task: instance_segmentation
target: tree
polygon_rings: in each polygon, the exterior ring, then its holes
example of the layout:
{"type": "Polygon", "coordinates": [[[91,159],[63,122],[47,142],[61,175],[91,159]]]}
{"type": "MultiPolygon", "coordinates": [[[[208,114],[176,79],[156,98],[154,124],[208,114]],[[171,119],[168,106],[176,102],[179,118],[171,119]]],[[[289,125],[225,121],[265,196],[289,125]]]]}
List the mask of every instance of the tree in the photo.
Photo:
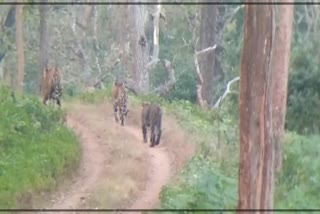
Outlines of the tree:
{"type": "Polygon", "coordinates": [[[16,89],[21,92],[23,91],[24,73],[25,75],[24,68],[25,63],[24,60],[24,54],[23,31],[23,19],[22,21],[23,7],[25,5],[17,5],[16,8],[16,37],[17,57],[17,72],[18,72],[16,80],[16,89]]]}
{"type": "MultiPolygon", "coordinates": [[[[1,30],[4,31],[7,29],[11,29],[8,31],[11,32],[10,30],[13,28],[16,20],[15,21],[16,7],[14,6],[10,6],[10,8],[8,8],[8,12],[3,26],[1,26],[1,30]]],[[[7,52],[9,48],[7,48],[1,47],[0,54],[0,63],[1,63],[7,52]]],[[[3,44],[5,43],[4,40],[6,38],[2,37],[0,38],[1,44],[3,44]]],[[[10,37],[11,33],[8,33],[7,37],[10,37]]]]}
{"type": "MultiPolygon", "coordinates": [[[[276,29],[275,38],[272,57],[272,68],[275,72],[274,76],[273,97],[273,121],[272,119],[273,124],[275,145],[275,167],[276,171],[280,171],[282,165],[282,161],[281,142],[283,137],[286,111],[287,102],[287,92],[290,56],[291,43],[292,31],[293,17],[294,5],[278,5],[278,24],[276,29]]],[[[283,2],[290,2],[287,0],[283,0],[283,2]]]]}
{"type": "Polygon", "coordinates": [[[274,17],[272,5],[251,5],[245,5],[244,38],[241,63],[240,86],[240,152],[239,175],[239,194],[238,209],[265,209],[273,207],[274,167],[273,168],[274,156],[274,149],[272,137],[272,82],[273,80],[271,62],[273,42],[274,17]]]}
{"type": "Polygon", "coordinates": [[[149,74],[146,66],[148,62],[149,50],[149,44],[146,38],[145,31],[144,32],[146,19],[147,11],[146,5],[133,5],[132,8],[133,26],[131,39],[132,45],[132,49],[134,58],[133,61],[132,74],[132,78],[135,83],[141,91],[145,92],[149,92],[149,74]]]}
{"type": "MultiPolygon", "coordinates": [[[[198,95],[198,103],[202,104],[201,100],[203,100],[207,105],[211,105],[212,103],[214,84],[213,84],[215,76],[215,49],[206,52],[199,56],[199,66],[202,82],[200,82],[201,86],[201,91],[198,95]]],[[[207,48],[212,47],[216,45],[216,33],[215,29],[216,25],[217,5],[203,5],[201,8],[200,27],[199,50],[203,50],[207,48]]]]}
{"type": "MultiPolygon", "coordinates": [[[[39,28],[40,34],[40,42],[39,61],[39,68],[38,83],[40,86],[41,88],[41,79],[43,70],[48,67],[49,57],[49,42],[47,25],[48,7],[48,5],[44,4],[39,6],[40,20],[40,24],[39,28]]],[[[46,3],[48,2],[48,0],[44,0],[41,2],[46,3]]]]}

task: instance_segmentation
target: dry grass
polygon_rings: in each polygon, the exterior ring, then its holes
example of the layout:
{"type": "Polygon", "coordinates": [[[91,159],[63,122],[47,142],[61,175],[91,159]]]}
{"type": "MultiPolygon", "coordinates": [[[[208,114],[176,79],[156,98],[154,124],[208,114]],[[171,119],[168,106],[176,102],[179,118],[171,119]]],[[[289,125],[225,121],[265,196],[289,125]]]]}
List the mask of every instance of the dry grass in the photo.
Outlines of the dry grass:
{"type": "MultiPolygon", "coordinates": [[[[173,168],[173,173],[174,173],[181,169],[188,159],[194,154],[195,148],[194,144],[191,143],[188,137],[188,135],[181,127],[174,116],[166,113],[163,108],[162,128],[163,132],[162,133],[161,140],[160,144],[163,144],[167,149],[169,153],[170,157],[171,165],[173,168]]],[[[129,119],[127,123],[130,125],[135,125],[141,129],[141,106],[137,105],[135,106],[131,106],[129,114],[129,119]]],[[[142,135],[142,129],[141,132],[141,142],[143,142],[142,135]]],[[[148,137],[150,133],[148,129],[148,137]]]]}
{"type": "MultiPolygon", "coordinates": [[[[149,147],[144,144],[142,138],[142,131],[133,136],[131,132],[125,131],[126,127],[122,127],[115,123],[111,104],[106,102],[96,105],[81,104],[80,102],[74,102],[71,104],[66,102],[63,108],[67,109],[69,113],[80,119],[79,121],[87,127],[99,140],[104,152],[107,157],[100,175],[103,179],[99,179],[95,185],[94,191],[84,197],[77,208],[127,208],[132,201],[145,189],[150,165],[148,151],[149,147]]],[[[172,174],[177,172],[194,153],[194,145],[189,142],[187,135],[179,125],[174,117],[163,112],[163,132],[161,140],[161,144],[165,146],[170,156],[172,174]]],[[[140,132],[141,128],[141,110],[140,106],[129,106],[130,111],[126,122],[128,126],[135,126],[140,132]]]]}
{"type": "Polygon", "coordinates": [[[105,145],[106,151],[106,156],[108,156],[108,160],[105,165],[102,175],[106,179],[101,179],[96,185],[95,191],[82,203],[81,208],[120,208],[126,205],[134,195],[134,193],[138,192],[144,188],[144,182],[147,178],[147,161],[146,148],[144,148],[142,144],[137,143],[137,140],[128,133],[124,131],[125,127],[121,127],[120,124],[115,124],[112,113],[110,104],[104,104],[97,106],[76,104],[78,105],[72,107],[74,110],[73,114],[83,115],[83,122],[89,127],[91,132],[95,133],[100,139],[100,143],[105,145]],[[101,117],[101,112],[104,112],[105,117],[101,117]]]}

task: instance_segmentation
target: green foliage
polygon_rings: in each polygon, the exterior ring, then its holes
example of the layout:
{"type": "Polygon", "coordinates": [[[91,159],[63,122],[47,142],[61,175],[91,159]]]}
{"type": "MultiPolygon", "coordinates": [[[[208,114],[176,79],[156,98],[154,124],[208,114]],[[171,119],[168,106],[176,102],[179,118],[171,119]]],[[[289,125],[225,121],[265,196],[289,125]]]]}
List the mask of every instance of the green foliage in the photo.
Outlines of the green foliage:
{"type": "Polygon", "coordinates": [[[105,90],[96,90],[93,92],[87,92],[79,94],[77,97],[79,97],[80,100],[85,103],[98,103],[106,101],[111,101],[112,99],[112,85],[108,85],[105,90]]]}
{"type": "Polygon", "coordinates": [[[299,209],[316,208],[320,206],[319,197],[320,184],[319,183],[320,175],[318,171],[320,167],[320,157],[319,153],[320,149],[320,143],[319,145],[320,136],[312,136],[308,137],[302,136],[292,133],[288,133],[286,138],[283,161],[283,170],[280,175],[276,185],[275,204],[276,208],[299,209]]]}
{"type": "Polygon", "coordinates": [[[130,97],[131,104],[136,105],[146,102],[159,103],[167,114],[174,115],[182,126],[190,133],[190,141],[194,142],[198,148],[197,154],[193,157],[179,175],[176,181],[166,186],[161,193],[161,198],[162,208],[178,209],[191,208],[231,208],[235,207],[237,198],[238,154],[238,138],[237,134],[238,124],[234,121],[233,117],[228,116],[227,112],[224,108],[207,112],[203,110],[198,106],[193,104],[189,101],[183,100],[174,100],[170,102],[160,97],[149,95],[148,96],[130,97]]]}
{"type": "Polygon", "coordinates": [[[320,73],[318,69],[319,62],[315,59],[320,56],[317,50],[319,49],[318,45],[309,43],[305,44],[306,43],[301,44],[297,43],[293,49],[291,57],[291,72],[289,76],[288,97],[287,122],[287,127],[288,129],[302,134],[319,133],[320,129],[320,113],[315,107],[320,104],[320,89],[319,85],[320,73]]]}
{"type": "MultiPolygon", "coordinates": [[[[159,34],[160,43],[159,58],[162,59],[166,59],[171,60],[175,70],[176,81],[175,89],[169,92],[169,94],[165,97],[169,100],[180,99],[188,100],[192,102],[196,102],[196,78],[195,67],[193,61],[193,54],[190,43],[192,36],[192,29],[190,29],[187,19],[187,14],[195,14],[197,7],[183,7],[176,5],[172,6],[164,6],[164,10],[166,11],[167,17],[170,17],[170,22],[167,22],[165,26],[161,26],[159,34]]],[[[153,71],[150,76],[151,87],[154,88],[164,83],[167,78],[167,73],[163,65],[159,64],[153,71]]]]}
{"type": "Polygon", "coordinates": [[[180,174],[181,177],[173,183],[164,188],[161,194],[162,204],[162,208],[179,209],[207,209],[218,208],[220,209],[234,207],[237,199],[237,182],[236,178],[230,178],[221,173],[221,169],[210,161],[209,157],[205,157],[201,152],[193,158],[180,174]]]}
{"type": "Polygon", "coordinates": [[[80,148],[76,136],[68,129],[63,126],[65,114],[60,110],[55,109],[49,106],[45,107],[37,99],[33,98],[13,99],[10,95],[8,88],[1,87],[0,90],[0,154],[0,208],[13,208],[18,206],[17,199],[22,197],[26,193],[35,193],[39,191],[48,189],[55,184],[55,179],[64,173],[66,169],[71,167],[78,162],[80,148]]]}

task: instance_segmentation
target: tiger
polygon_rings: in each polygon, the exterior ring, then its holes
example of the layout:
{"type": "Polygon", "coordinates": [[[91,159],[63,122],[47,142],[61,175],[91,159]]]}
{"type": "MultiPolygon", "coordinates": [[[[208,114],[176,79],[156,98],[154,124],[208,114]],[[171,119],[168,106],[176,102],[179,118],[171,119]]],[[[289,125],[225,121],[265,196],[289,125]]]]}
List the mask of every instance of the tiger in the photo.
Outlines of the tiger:
{"type": "Polygon", "coordinates": [[[61,98],[63,92],[62,77],[61,73],[60,72],[56,66],[55,67],[48,69],[49,68],[44,69],[42,77],[42,82],[40,90],[42,91],[43,97],[43,104],[46,105],[48,100],[55,100],[58,106],[61,107],[61,102],[60,98],[61,98]]]}
{"type": "Polygon", "coordinates": [[[162,119],[162,112],[161,107],[157,104],[143,103],[142,106],[141,116],[142,128],[143,139],[144,143],[147,143],[147,132],[148,126],[151,130],[150,141],[150,147],[153,147],[160,144],[161,135],[162,131],[161,127],[162,119]]]}
{"type": "Polygon", "coordinates": [[[129,109],[127,109],[127,102],[128,96],[123,84],[126,82],[121,83],[115,82],[115,84],[113,90],[113,106],[115,121],[117,122],[119,121],[118,117],[118,113],[120,113],[121,126],[124,126],[124,120],[127,115],[129,111],[129,109]]]}

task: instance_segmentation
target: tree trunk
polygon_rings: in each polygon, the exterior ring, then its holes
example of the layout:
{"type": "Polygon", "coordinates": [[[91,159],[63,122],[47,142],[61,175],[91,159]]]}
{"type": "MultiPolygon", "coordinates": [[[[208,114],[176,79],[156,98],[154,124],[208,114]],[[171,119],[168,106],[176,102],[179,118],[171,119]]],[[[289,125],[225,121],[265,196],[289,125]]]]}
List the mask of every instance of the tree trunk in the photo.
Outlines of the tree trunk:
{"type": "Polygon", "coordinates": [[[271,57],[274,28],[273,5],[251,5],[245,5],[244,36],[244,40],[241,64],[240,87],[240,152],[239,175],[239,194],[238,209],[273,209],[274,170],[274,152],[272,126],[272,76],[271,57]]]}
{"type": "Polygon", "coordinates": [[[97,20],[98,14],[97,7],[94,5],[92,5],[93,11],[92,16],[93,14],[93,44],[95,55],[95,60],[96,64],[99,74],[101,74],[102,73],[100,59],[99,55],[100,53],[100,48],[97,37],[97,20]]]}
{"type": "Polygon", "coordinates": [[[16,87],[17,91],[23,92],[24,73],[24,57],[23,30],[23,16],[22,18],[23,12],[23,6],[25,5],[17,5],[16,12],[16,37],[17,57],[17,73],[18,71],[16,82],[16,87]]]}
{"type": "MultiPolygon", "coordinates": [[[[203,5],[201,9],[200,29],[200,33],[199,46],[198,50],[202,50],[215,45],[216,39],[216,34],[215,30],[216,24],[217,9],[217,5],[203,5]]],[[[215,49],[201,56],[198,61],[201,74],[203,82],[202,81],[201,93],[202,99],[208,104],[206,105],[211,105],[213,96],[213,92],[214,84],[213,84],[215,73],[215,49]]],[[[199,96],[198,101],[199,103],[199,96]]]]}
{"type": "MultiPolygon", "coordinates": [[[[2,29],[0,30],[5,31],[6,29],[7,28],[13,28],[15,23],[16,6],[11,6],[11,7],[8,12],[4,23],[4,26],[1,26],[2,29]]],[[[3,47],[0,51],[0,64],[7,53],[8,49],[8,48],[3,49],[3,47]]],[[[7,35],[5,36],[0,38],[0,42],[3,44],[5,39],[11,38],[11,36],[12,34],[10,30],[8,33],[4,33],[7,35]]]]}
{"type": "MultiPolygon", "coordinates": [[[[132,64],[132,60],[130,60],[131,52],[130,46],[131,42],[130,36],[132,35],[131,30],[132,30],[130,26],[133,24],[132,19],[129,19],[129,16],[133,14],[129,14],[129,5],[117,5],[115,9],[119,15],[115,15],[115,23],[117,31],[117,41],[120,45],[121,58],[121,62],[125,69],[128,73],[129,78],[132,78],[133,73],[129,71],[131,71],[133,66],[132,64]]],[[[116,6],[111,6],[114,7],[116,6]]]]}
{"type": "Polygon", "coordinates": [[[82,39],[86,34],[86,28],[83,28],[79,27],[82,29],[82,33],[78,33],[76,29],[76,26],[79,26],[79,23],[77,17],[77,12],[80,11],[79,8],[79,6],[75,6],[75,8],[72,8],[72,16],[74,17],[71,17],[73,20],[71,27],[76,46],[76,48],[74,51],[75,54],[80,58],[80,62],[82,69],[82,73],[81,78],[86,87],[88,87],[90,83],[90,77],[89,79],[90,74],[89,71],[89,67],[88,56],[85,50],[82,45],[82,39]]]}
{"type": "Polygon", "coordinates": [[[149,46],[145,33],[144,29],[147,12],[145,5],[133,5],[133,18],[134,22],[132,34],[132,39],[133,57],[134,55],[133,64],[133,70],[132,68],[133,76],[133,80],[138,87],[142,92],[149,92],[149,74],[146,65],[148,61],[149,51],[148,45],[149,46]]]}
{"type": "MultiPolygon", "coordinates": [[[[278,23],[275,35],[275,39],[273,51],[273,65],[272,70],[275,71],[273,91],[273,123],[275,142],[275,169],[278,173],[281,169],[282,163],[282,153],[281,144],[284,133],[284,128],[286,111],[287,91],[288,79],[290,60],[290,54],[291,42],[292,30],[294,5],[278,5],[278,23]]],[[[290,2],[287,0],[283,0],[283,2],[290,2]]]]}
{"type": "MultiPolygon", "coordinates": [[[[41,79],[43,70],[48,67],[49,59],[49,47],[50,49],[49,42],[47,24],[48,9],[48,5],[44,4],[39,6],[40,20],[40,25],[39,29],[40,33],[40,44],[39,63],[39,67],[38,84],[40,85],[39,89],[41,86],[41,79]]],[[[48,2],[48,0],[44,0],[41,2],[46,3],[48,2]]]]}

